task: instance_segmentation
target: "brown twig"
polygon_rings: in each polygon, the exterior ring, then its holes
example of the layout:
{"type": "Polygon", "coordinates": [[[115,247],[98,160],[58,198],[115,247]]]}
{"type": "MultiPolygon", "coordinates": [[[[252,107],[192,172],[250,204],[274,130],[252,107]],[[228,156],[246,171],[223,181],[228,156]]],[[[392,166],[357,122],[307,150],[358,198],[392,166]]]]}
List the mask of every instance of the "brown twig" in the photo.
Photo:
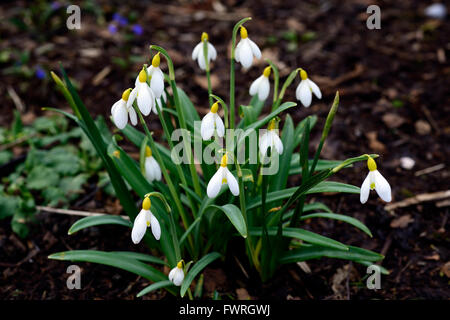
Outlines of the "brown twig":
{"type": "Polygon", "coordinates": [[[424,202],[444,199],[450,197],[450,190],[446,190],[444,191],[440,191],[432,193],[428,193],[420,194],[410,198],[397,202],[390,204],[385,206],[385,210],[390,211],[392,211],[396,209],[413,205],[424,202]]]}

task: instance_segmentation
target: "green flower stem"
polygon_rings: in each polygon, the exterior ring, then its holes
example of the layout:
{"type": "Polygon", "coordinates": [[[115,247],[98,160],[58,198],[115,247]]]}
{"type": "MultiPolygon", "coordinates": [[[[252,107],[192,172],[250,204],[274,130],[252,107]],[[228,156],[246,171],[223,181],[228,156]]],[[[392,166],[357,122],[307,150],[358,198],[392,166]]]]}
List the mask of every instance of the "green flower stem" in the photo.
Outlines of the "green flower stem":
{"type": "Polygon", "coordinates": [[[208,92],[209,106],[211,107],[213,103],[213,99],[211,95],[212,93],[212,88],[210,74],[210,66],[208,58],[208,40],[204,39],[206,40],[203,40],[203,51],[205,60],[206,72],[207,79],[208,85],[208,92]]]}
{"type": "Polygon", "coordinates": [[[169,216],[170,226],[170,230],[171,234],[176,257],[176,261],[180,261],[181,260],[181,256],[180,247],[177,234],[176,232],[176,228],[174,220],[172,213],[172,211],[164,195],[159,192],[151,192],[147,194],[146,193],[145,197],[151,197],[153,196],[159,198],[163,203],[164,204],[169,216]]]}
{"type": "Polygon", "coordinates": [[[244,218],[247,230],[246,244],[250,254],[251,259],[250,259],[253,264],[257,270],[260,270],[260,266],[257,258],[255,255],[255,251],[252,244],[251,237],[248,233],[248,219],[246,209],[245,192],[244,183],[242,175],[242,171],[239,164],[235,158],[235,163],[237,171],[239,186],[239,194],[240,206],[241,212],[244,218]]]}
{"type": "Polygon", "coordinates": [[[192,149],[190,144],[187,138],[184,133],[187,128],[185,119],[184,110],[181,106],[175,80],[175,75],[173,63],[171,59],[166,50],[160,47],[155,45],[151,45],[150,48],[162,53],[165,57],[168,65],[169,71],[169,82],[172,89],[175,104],[177,113],[181,128],[183,129],[183,138],[184,148],[188,154],[190,172],[192,177],[195,192],[202,198],[202,195],[198,175],[196,171],[192,149]]]}
{"type": "MultiPolygon", "coordinates": [[[[169,188],[169,190],[175,202],[175,204],[181,216],[184,228],[187,229],[189,225],[185,211],[182,205],[181,201],[169,174],[168,173],[163,160],[161,156],[145,121],[140,111],[137,107],[135,103],[133,105],[139,117],[141,124],[143,127],[147,136],[150,146],[155,157],[158,163],[161,167],[162,174],[163,174],[169,188]]],[[[188,239],[191,246],[193,249],[193,240],[190,234],[188,239]]]]}
{"type": "Polygon", "coordinates": [[[272,113],[275,109],[275,104],[277,101],[279,81],[279,73],[278,69],[274,63],[271,60],[267,59],[266,58],[266,62],[270,65],[272,70],[273,70],[274,80],[273,102],[272,109],[272,113]]]}
{"type": "MultiPolygon", "coordinates": [[[[172,140],[170,139],[168,127],[163,115],[162,112],[161,108],[157,102],[156,101],[156,106],[159,118],[163,128],[163,130],[167,138],[168,143],[170,147],[170,149],[174,149],[174,146],[172,140]]],[[[183,185],[188,186],[188,184],[186,178],[182,169],[181,166],[177,165],[176,167],[178,175],[180,178],[183,185]]],[[[193,212],[197,212],[198,208],[196,203],[190,194],[188,192],[187,196],[189,200],[192,211],[193,212]]]]}
{"type": "Polygon", "coordinates": [[[272,110],[276,110],[279,106],[280,105],[283,98],[286,90],[288,86],[292,83],[295,78],[297,74],[300,69],[298,68],[290,73],[290,74],[284,83],[279,94],[278,98],[274,104],[272,108],[272,110]]]}
{"type": "Polygon", "coordinates": [[[224,108],[224,112],[225,128],[228,129],[229,127],[228,117],[229,109],[228,111],[228,106],[225,102],[224,100],[217,96],[213,94],[209,95],[221,103],[222,107],[224,108]]]}
{"type": "Polygon", "coordinates": [[[237,34],[239,27],[245,23],[246,21],[251,20],[251,17],[248,17],[241,20],[234,26],[232,34],[232,46],[231,51],[230,74],[230,104],[229,102],[230,110],[230,128],[233,129],[235,128],[235,54],[236,40],[237,34]]]}
{"type": "Polygon", "coordinates": [[[324,127],[319,145],[315,154],[313,162],[310,171],[311,175],[313,173],[316,167],[323,145],[325,141],[328,136],[333,120],[338,108],[339,102],[339,93],[337,90],[334,100],[333,104],[331,108],[327,117],[326,122],[324,127]]]}

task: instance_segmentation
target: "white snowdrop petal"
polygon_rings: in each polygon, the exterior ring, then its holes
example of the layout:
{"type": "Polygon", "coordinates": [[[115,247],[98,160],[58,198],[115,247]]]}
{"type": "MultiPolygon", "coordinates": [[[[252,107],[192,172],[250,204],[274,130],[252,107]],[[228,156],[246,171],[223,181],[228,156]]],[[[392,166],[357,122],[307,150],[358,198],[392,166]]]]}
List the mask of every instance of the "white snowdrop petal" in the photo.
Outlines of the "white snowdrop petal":
{"type": "Polygon", "coordinates": [[[156,240],[159,240],[161,235],[161,230],[159,222],[156,217],[152,214],[151,215],[150,219],[150,224],[153,236],[154,236],[156,240]]]}
{"type": "Polygon", "coordinates": [[[138,121],[137,119],[137,115],[136,112],[133,107],[132,107],[128,109],[128,113],[130,118],[131,124],[134,126],[136,126],[138,121]]]}
{"type": "Polygon", "coordinates": [[[388,182],[381,174],[378,170],[374,170],[375,189],[380,198],[386,202],[390,202],[392,199],[391,192],[391,188],[388,182]]]}
{"type": "Polygon", "coordinates": [[[205,70],[206,69],[206,65],[204,56],[204,52],[202,52],[204,51],[200,52],[197,59],[199,66],[202,70],[205,70]]]}
{"type": "Polygon", "coordinates": [[[223,137],[225,132],[224,124],[222,120],[218,114],[216,114],[215,121],[215,125],[217,133],[217,134],[219,137],[223,137]]]}
{"type": "Polygon", "coordinates": [[[267,154],[267,150],[270,145],[270,141],[269,132],[266,131],[260,138],[259,149],[260,149],[260,153],[264,156],[268,155],[267,154]]]}
{"type": "Polygon", "coordinates": [[[321,99],[322,95],[320,89],[312,80],[308,79],[307,80],[309,85],[312,91],[318,99],[321,99]]]}
{"type": "Polygon", "coordinates": [[[180,286],[182,283],[184,279],[184,273],[182,269],[178,268],[177,269],[174,274],[173,281],[173,282],[175,286],[180,286]]]}
{"type": "Polygon", "coordinates": [[[270,86],[269,79],[263,76],[263,78],[259,84],[258,95],[259,100],[262,101],[266,100],[269,94],[270,90],[270,86]]]}
{"type": "Polygon", "coordinates": [[[139,86],[139,90],[137,98],[137,103],[138,107],[142,114],[146,116],[150,114],[152,108],[152,104],[154,97],[152,100],[152,94],[151,90],[146,83],[141,83],[139,86]]]}
{"type": "Polygon", "coordinates": [[[217,56],[217,52],[215,48],[212,44],[208,42],[208,50],[209,56],[211,60],[215,60],[217,56]]]}
{"type": "Polygon", "coordinates": [[[170,270],[172,271],[170,271],[168,276],[169,280],[173,282],[173,280],[175,273],[178,268],[176,267],[172,269],[170,270]]]}
{"type": "Polygon", "coordinates": [[[312,94],[310,89],[307,83],[303,79],[302,82],[300,85],[300,91],[299,96],[300,94],[300,100],[304,107],[309,107],[311,104],[312,98],[312,94]]]}
{"type": "Polygon", "coordinates": [[[120,105],[123,100],[124,99],[121,99],[117,101],[112,105],[111,110],[111,115],[113,115],[114,111],[118,105],[120,105]]]}
{"type": "Polygon", "coordinates": [[[153,169],[154,179],[160,181],[162,177],[162,174],[161,169],[159,164],[154,157],[150,157],[151,159],[153,169]]]}
{"type": "Polygon", "coordinates": [[[240,55],[242,44],[242,39],[238,44],[235,49],[235,58],[236,62],[240,62],[240,55]]]}
{"type": "Polygon", "coordinates": [[[138,75],[135,80],[135,87],[138,87],[140,83],[139,79],[139,75],[138,75]]]}
{"type": "Polygon", "coordinates": [[[258,93],[258,90],[263,77],[265,77],[262,75],[255,80],[254,80],[250,87],[249,92],[250,95],[253,96],[258,93]]]}
{"type": "Polygon", "coordinates": [[[128,121],[128,113],[125,105],[125,101],[121,100],[124,102],[117,105],[115,105],[112,116],[115,124],[119,129],[124,129],[128,121]]]}
{"type": "Polygon", "coordinates": [[[283,152],[283,144],[279,136],[274,132],[272,132],[273,134],[273,145],[277,151],[277,152],[280,156],[283,152]]]}
{"type": "Polygon", "coordinates": [[[202,119],[201,126],[201,135],[203,139],[204,140],[210,140],[214,132],[214,114],[211,112],[210,112],[202,119]]]}
{"type": "Polygon", "coordinates": [[[258,59],[262,58],[261,57],[261,52],[258,46],[257,46],[255,42],[254,42],[248,38],[248,41],[250,45],[253,55],[258,59]]]}
{"type": "Polygon", "coordinates": [[[216,173],[213,176],[209,182],[207,188],[207,194],[209,198],[215,198],[218,194],[220,190],[222,185],[223,171],[223,167],[220,167],[216,173]]]}
{"type": "Polygon", "coordinates": [[[135,219],[134,222],[131,235],[133,243],[137,244],[141,241],[145,234],[147,226],[146,221],[146,210],[142,209],[135,219]]]}
{"type": "Polygon", "coordinates": [[[154,180],[155,180],[155,176],[154,171],[152,160],[153,157],[146,157],[145,160],[144,165],[145,171],[145,175],[148,181],[151,182],[154,180]]]}
{"type": "Polygon", "coordinates": [[[238,183],[236,179],[230,171],[226,168],[225,167],[226,173],[226,177],[228,186],[231,192],[234,196],[238,196],[239,194],[239,188],[238,183]]]}
{"type": "Polygon", "coordinates": [[[195,60],[197,59],[200,52],[200,50],[202,47],[202,42],[201,42],[197,44],[194,49],[192,53],[192,59],[195,60]]]}
{"type": "Polygon", "coordinates": [[[251,67],[253,60],[253,55],[250,44],[248,42],[244,42],[242,45],[240,52],[240,62],[244,68],[248,68],[251,67]]]}
{"type": "Polygon", "coordinates": [[[153,68],[150,83],[150,87],[153,91],[154,94],[156,98],[160,98],[164,90],[164,77],[163,73],[159,67],[155,69],[152,65],[149,69],[153,68]]]}
{"type": "Polygon", "coordinates": [[[138,90],[138,86],[136,86],[131,92],[128,99],[127,104],[127,109],[132,108],[133,108],[133,103],[135,100],[137,96],[138,90]]]}
{"type": "Polygon", "coordinates": [[[360,202],[363,204],[367,202],[369,196],[370,190],[370,172],[366,177],[361,186],[360,191],[360,202]]]}

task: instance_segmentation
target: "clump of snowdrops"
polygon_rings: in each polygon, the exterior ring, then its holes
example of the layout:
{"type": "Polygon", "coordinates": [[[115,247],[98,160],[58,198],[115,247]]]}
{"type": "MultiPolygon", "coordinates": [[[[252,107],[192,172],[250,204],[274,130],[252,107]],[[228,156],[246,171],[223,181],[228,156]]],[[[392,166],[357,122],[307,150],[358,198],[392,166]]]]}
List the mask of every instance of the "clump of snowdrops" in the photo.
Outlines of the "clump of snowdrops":
{"type": "MultiPolygon", "coordinates": [[[[245,69],[251,68],[255,59],[261,59],[261,52],[257,44],[251,40],[244,24],[251,19],[246,17],[235,25],[232,34],[229,97],[219,97],[213,93],[210,79],[211,63],[219,57],[206,32],[201,35],[201,40],[193,49],[192,58],[207,75],[208,89],[204,104],[209,104],[210,111],[201,119],[186,93],[177,86],[173,63],[167,51],[156,45],[150,45],[151,65],[145,65],[139,70],[133,87],[125,89],[111,109],[111,120],[119,130],[113,136],[102,133],[96,126],[63,69],[63,80],[53,73],[53,78],[75,113],[63,113],[74,121],[86,132],[108,171],[111,182],[129,220],[119,216],[108,215],[88,217],[79,220],[69,229],[69,234],[95,225],[112,224],[128,227],[116,231],[130,233],[130,240],[136,245],[147,245],[151,254],[132,252],[104,252],[92,250],[80,250],[57,253],[49,257],[54,259],[100,263],[124,269],[148,279],[152,283],[137,295],[141,296],[159,288],[165,288],[172,294],[193,297],[190,288],[193,281],[208,264],[226,255],[231,240],[238,238],[249,260],[240,263],[244,268],[256,270],[263,281],[270,279],[280,265],[325,257],[350,260],[368,266],[384,258],[379,253],[348,245],[302,228],[306,220],[320,218],[340,220],[372,237],[368,227],[354,217],[332,212],[324,203],[308,201],[308,195],[326,192],[339,192],[360,195],[360,202],[365,204],[372,189],[385,201],[391,201],[391,190],[388,183],[378,170],[375,162],[376,154],[364,154],[344,160],[320,160],[320,154],[338,108],[339,94],[334,98],[315,153],[309,155],[311,130],[315,127],[317,116],[309,116],[296,124],[287,111],[310,106],[313,100],[323,98],[320,89],[303,68],[296,68],[288,76],[279,90],[280,79],[277,66],[269,60],[260,77],[249,83],[250,103],[237,104],[235,100],[236,63],[245,69]],[[333,174],[360,161],[366,161],[369,171],[361,187],[328,180],[333,174]],[[144,118],[152,113],[158,116],[165,135],[155,141],[151,124],[144,118]],[[124,137],[140,148],[140,161],[136,161],[119,146],[124,137]],[[300,103],[284,101],[285,91],[299,77],[295,96],[300,103]],[[289,176],[301,176],[300,185],[287,188],[289,176]],[[160,64],[162,57],[167,61],[168,70],[161,70],[160,64]],[[167,272],[160,271],[161,266],[167,266],[167,272]],[[267,101],[271,91],[274,100],[267,101]],[[136,194],[139,198],[137,205],[135,201],[136,194]]],[[[201,295],[202,280],[198,280],[195,290],[196,296],[201,295]]]]}

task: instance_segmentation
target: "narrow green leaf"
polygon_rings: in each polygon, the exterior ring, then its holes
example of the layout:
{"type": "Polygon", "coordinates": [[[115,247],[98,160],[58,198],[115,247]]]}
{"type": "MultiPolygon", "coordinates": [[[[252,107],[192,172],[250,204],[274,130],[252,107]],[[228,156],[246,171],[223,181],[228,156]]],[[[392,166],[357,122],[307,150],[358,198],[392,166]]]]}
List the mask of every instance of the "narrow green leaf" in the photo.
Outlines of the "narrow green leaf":
{"type": "Polygon", "coordinates": [[[162,281],[156,282],[148,286],[139,292],[137,295],[138,298],[155,290],[172,286],[173,286],[175,290],[175,287],[171,281],[169,280],[166,280],[162,281]]]}
{"type": "Polygon", "coordinates": [[[228,205],[221,206],[211,205],[210,208],[214,208],[221,211],[226,214],[226,215],[230,221],[241,235],[242,237],[246,238],[247,236],[247,228],[244,217],[243,216],[240,209],[236,206],[232,204],[226,204],[228,205]]]}
{"type": "Polygon", "coordinates": [[[216,252],[213,252],[208,254],[203,257],[196,263],[193,266],[187,274],[182,284],[180,292],[181,297],[184,297],[185,293],[189,289],[190,285],[196,276],[209,264],[220,257],[220,254],[216,252]]]}
{"type": "Polygon", "coordinates": [[[105,215],[100,215],[98,216],[93,216],[85,217],[75,222],[69,229],[68,234],[70,235],[83,229],[94,226],[107,224],[111,224],[120,225],[132,228],[132,223],[128,220],[126,220],[119,216],[105,215]]]}
{"type": "Polygon", "coordinates": [[[315,213],[311,214],[305,215],[300,218],[300,220],[305,220],[313,218],[325,218],[337,220],[345,222],[350,224],[354,226],[364,232],[371,237],[372,237],[372,235],[369,229],[363,223],[356,219],[352,217],[340,214],[332,213],[315,213]]]}
{"type": "Polygon", "coordinates": [[[279,170],[276,175],[272,176],[269,185],[269,191],[278,190],[283,190],[286,186],[290,168],[284,164],[289,163],[291,158],[293,150],[294,144],[294,128],[293,121],[289,113],[286,117],[283,128],[281,139],[284,147],[283,154],[279,158],[279,170]]]}
{"type": "Polygon", "coordinates": [[[168,265],[167,263],[159,258],[146,254],[137,252],[125,251],[113,251],[112,254],[116,254],[124,257],[127,258],[135,259],[140,261],[153,263],[163,265],[168,265]]]}

